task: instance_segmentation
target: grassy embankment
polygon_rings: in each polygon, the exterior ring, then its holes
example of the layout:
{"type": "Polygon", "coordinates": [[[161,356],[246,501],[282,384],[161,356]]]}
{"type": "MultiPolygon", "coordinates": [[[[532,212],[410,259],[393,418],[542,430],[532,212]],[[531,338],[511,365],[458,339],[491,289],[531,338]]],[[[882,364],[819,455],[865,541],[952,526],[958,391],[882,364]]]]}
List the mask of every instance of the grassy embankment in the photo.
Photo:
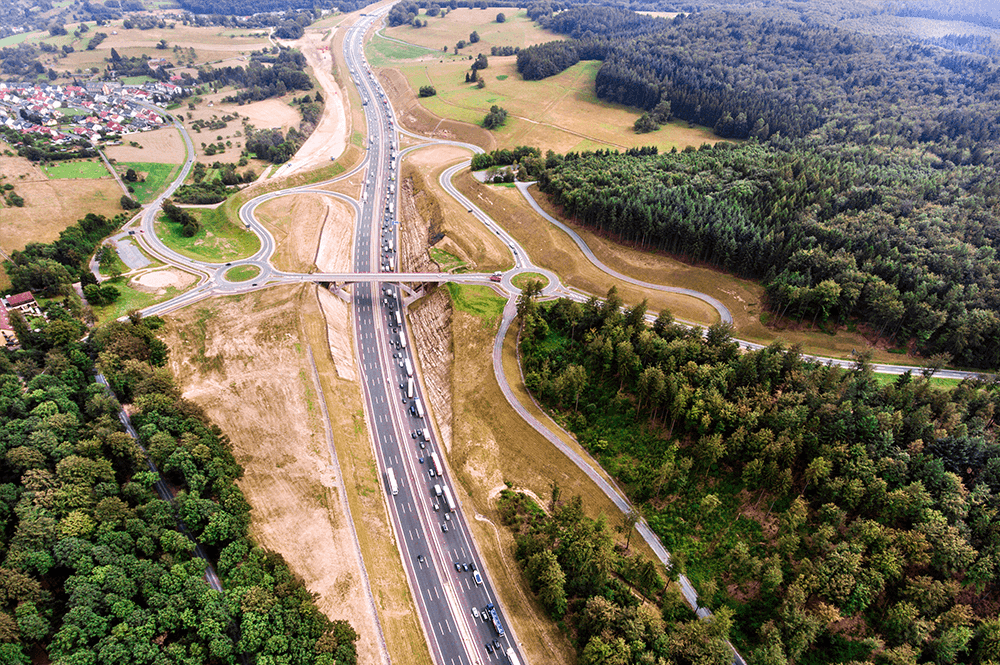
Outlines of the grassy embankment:
{"type": "Polygon", "coordinates": [[[160,239],[170,248],[191,259],[221,263],[251,256],[260,249],[260,241],[257,235],[230,221],[222,207],[213,209],[193,209],[189,210],[198,220],[202,227],[194,236],[186,237],[181,233],[181,225],[172,223],[166,220],[165,215],[160,215],[155,224],[155,231],[160,239]]]}

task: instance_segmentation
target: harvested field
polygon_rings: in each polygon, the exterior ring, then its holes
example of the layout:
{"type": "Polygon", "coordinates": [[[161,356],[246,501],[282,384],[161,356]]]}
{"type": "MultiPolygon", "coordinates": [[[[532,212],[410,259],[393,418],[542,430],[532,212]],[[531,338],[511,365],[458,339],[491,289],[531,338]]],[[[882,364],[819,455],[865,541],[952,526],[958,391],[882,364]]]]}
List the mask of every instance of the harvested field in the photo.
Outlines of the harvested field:
{"type": "Polygon", "coordinates": [[[0,207],[0,249],[8,253],[17,249],[22,249],[30,242],[50,242],[56,239],[61,231],[89,212],[111,217],[121,212],[120,199],[122,192],[116,181],[110,178],[73,180],[72,186],[67,186],[67,181],[49,180],[39,167],[25,158],[0,155],[0,175],[4,176],[2,182],[12,184],[16,193],[25,199],[25,207],[0,207]]]}
{"type": "Polygon", "coordinates": [[[276,248],[273,263],[278,269],[294,272],[310,272],[316,270],[323,272],[338,272],[350,270],[354,220],[352,211],[346,204],[319,194],[295,194],[270,200],[257,208],[256,217],[265,224],[275,238],[276,248]]]}
{"type": "MultiPolygon", "coordinates": [[[[326,326],[316,300],[316,286],[279,287],[237,297],[208,301],[169,316],[164,336],[171,349],[171,367],[183,387],[184,395],[202,406],[232,442],[234,454],[246,471],[240,485],[252,507],[252,533],[264,546],[281,553],[292,568],[318,596],[318,606],[332,619],[348,619],[359,634],[358,649],[359,663],[381,662],[374,623],[340,493],[338,478],[332,466],[323,411],[318,403],[321,387],[332,417],[345,406],[327,383],[317,384],[310,358],[310,348],[323,376],[331,359],[326,347],[326,326]],[[306,334],[311,328],[322,332],[317,340],[306,334]]],[[[402,609],[383,602],[384,583],[374,589],[384,612],[399,613],[402,609]]],[[[344,445],[344,427],[334,423],[333,438],[339,448],[344,445]]],[[[353,466],[345,463],[346,483],[356,487],[353,466]]],[[[376,494],[375,508],[383,511],[380,492],[376,494]]],[[[355,509],[355,516],[363,525],[366,515],[355,509]]],[[[353,403],[357,404],[357,385],[352,383],[353,403]]],[[[370,561],[368,571],[378,570],[370,561]]],[[[350,452],[338,452],[343,460],[350,452]]],[[[371,527],[379,529],[377,517],[371,527]]]]}
{"type": "MultiPolygon", "coordinates": [[[[195,146],[196,158],[205,163],[221,162],[226,163],[236,163],[240,158],[244,144],[243,118],[257,129],[279,128],[284,132],[293,127],[298,128],[301,118],[298,110],[289,104],[294,95],[267,99],[242,105],[231,103],[222,103],[221,99],[234,93],[232,88],[201,97],[203,101],[197,104],[195,110],[183,111],[183,119],[195,146]],[[195,120],[220,121],[227,114],[235,117],[227,121],[227,126],[219,129],[204,128],[197,130],[191,126],[195,120]],[[206,154],[206,146],[220,142],[224,144],[225,150],[212,155],[206,154]]],[[[254,159],[255,169],[260,172],[267,163],[254,159]]]]}
{"type": "Polygon", "coordinates": [[[185,146],[179,131],[172,127],[165,127],[154,131],[126,135],[123,139],[123,145],[106,147],[105,153],[109,159],[113,159],[118,162],[153,162],[179,164],[185,162],[185,146]],[[127,144],[134,142],[142,147],[134,147],[127,144]]]}

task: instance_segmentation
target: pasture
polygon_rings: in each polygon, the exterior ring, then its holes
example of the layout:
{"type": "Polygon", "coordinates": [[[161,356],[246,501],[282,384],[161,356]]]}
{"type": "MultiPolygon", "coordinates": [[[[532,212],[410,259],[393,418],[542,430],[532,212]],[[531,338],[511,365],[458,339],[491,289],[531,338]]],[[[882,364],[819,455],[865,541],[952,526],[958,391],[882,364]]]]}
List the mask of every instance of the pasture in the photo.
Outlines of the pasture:
{"type": "Polygon", "coordinates": [[[24,198],[24,207],[0,207],[0,249],[6,253],[23,248],[30,242],[50,242],[56,239],[61,231],[89,212],[111,217],[121,212],[120,199],[122,191],[112,178],[80,179],[67,186],[66,182],[50,179],[38,164],[21,157],[8,155],[0,157],[0,182],[13,184],[16,193],[24,198]]]}
{"type": "Polygon", "coordinates": [[[590,150],[606,148],[623,150],[632,147],[655,145],[664,151],[719,141],[707,128],[692,126],[685,122],[673,122],[652,133],[636,134],[631,128],[641,112],[637,109],[597,99],[594,85],[600,61],[583,61],[555,76],[539,81],[524,81],[516,70],[516,56],[489,56],[492,46],[526,46],[562,38],[538,27],[520,11],[502,24],[494,22],[497,11],[493,10],[460,9],[449,12],[445,18],[428,18],[428,28],[401,26],[385,30],[386,37],[413,43],[409,46],[376,35],[369,44],[367,53],[373,65],[398,70],[406,79],[411,97],[397,101],[404,103],[413,99],[421,86],[433,85],[437,95],[415,100],[434,116],[479,125],[493,104],[505,108],[509,114],[506,124],[492,133],[498,145],[533,145],[559,152],[590,150]],[[465,80],[473,56],[487,54],[489,67],[479,72],[486,85],[482,88],[465,80]],[[458,56],[452,55],[457,39],[467,40],[472,29],[480,33],[480,41],[461,49],[458,56]],[[450,47],[447,54],[440,49],[446,44],[450,47]]]}
{"type": "Polygon", "coordinates": [[[79,160],[56,162],[42,167],[44,172],[49,179],[95,179],[109,177],[111,176],[101,160],[96,159],[92,160],[79,160]]]}

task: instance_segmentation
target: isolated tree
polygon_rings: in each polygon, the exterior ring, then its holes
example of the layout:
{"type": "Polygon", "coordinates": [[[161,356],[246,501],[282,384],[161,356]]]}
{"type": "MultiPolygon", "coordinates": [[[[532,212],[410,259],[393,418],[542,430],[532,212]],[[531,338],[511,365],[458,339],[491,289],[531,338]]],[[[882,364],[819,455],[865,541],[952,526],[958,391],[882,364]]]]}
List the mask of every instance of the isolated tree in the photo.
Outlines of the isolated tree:
{"type": "Polygon", "coordinates": [[[659,129],[659,126],[649,113],[643,113],[635,122],[633,128],[636,133],[647,133],[659,129]]]}
{"type": "Polygon", "coordinates": [[[506,21],[506,17],[504,13],[503,14],[502,12],[497,14],[496,18],[496,22],[499,23],[503,23],[506,21]]]}
{"type": "Polygon", "coordinates": [[[484,118],[483,123],[483,127],[490,130],[499,128],[505,123],[507,116],[507,111],[497,105],[493,105],[490,110],[490,111],[484,118]]]}
{"type": "Polygon", "coordinates": [[[469,38],[469,42],[473,44],[477,43],[480,41],[480,37],[477,31],[473,31],[470,35],[469,38]]]}
{"type": "Polygon", "coordinates": [[[428,97],[436,95],[436,88],[431,85],[420,86],[419,93],[419,97],[428,97]]]}

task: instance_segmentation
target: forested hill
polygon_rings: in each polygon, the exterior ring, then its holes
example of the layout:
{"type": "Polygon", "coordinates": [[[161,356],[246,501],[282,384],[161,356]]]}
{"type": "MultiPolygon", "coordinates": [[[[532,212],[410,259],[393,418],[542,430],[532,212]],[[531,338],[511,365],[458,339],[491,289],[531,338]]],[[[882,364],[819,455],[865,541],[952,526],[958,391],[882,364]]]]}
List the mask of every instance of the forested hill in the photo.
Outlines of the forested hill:
{"type": "Polygon", "coordinates": [[[164,365],[168,349],[154,334],[162,321],[137,317],[93,330],[87,343],[78,342],[87,329],[57,302],[44,306],[49,321],[39,318],[26,323],[17,312],[13,321],[23,348],[13,353],[0,348],[0,664],[15,665],[33,663],[141,665],[216,665],[298,663],[305,665],[355,665],[355,632],[346,621],[331,622],[317,607],[311,594],[278,555],[258,547],[248,535],[250,508],[235,481],[243,474],[225,439],[195,405],[183,399],[164,365]],[[165,477],[175,500],[164,502],[153,488],[159,477],[150,470],[136,441],[121,428],[118,401],[92,379],[95,366],[103,372],[121,400],[128,403],[139,438],[165,477]],[[195,538],[216,566],[224,591],[215,591],[205,580],[205,561],[194,555],[195,538]]]}
{"type": "MultiPolygon", "coordinates": [[[[621,485],[699,591],[700,603],[712,610],[750,665],[912,665],[928,663],[996,664],[1000,651],[998,563],[1000,559],[1000,462],[995,417],[999,404],[996,384],[969,380],[950,390],[937,389],[926,378],[905,375],[881,387],[863,357],[851,371],[803,362],[797,353],[776,346],[743,354],[720,325],[703,334],[673,325],[662,315],[650,330],[644,323],[644,305],[625,309],[613,290],[605,303],[562,300],[541,305],[521,299],[521,354],[527,387],[621,485]]],[[[660,663],[730,665],[732,655],[712,648],[711,635],[695,636],[664,601],[659,636],[634,616],[635,598],[600,579],[604,533],[598,530],[584,549],[559,510],[548,540],[518,538],[518,558],[549,548],[555,556],[529,558],[525,571],[547,606],[583,587],[599,601],[571,602],[563,620],[583,665],[660,663]]]]}
{"type": "Polygon", "coordinates": [[[546,58],[559,58],[560,67],[542,67],[548,76],[584,58],[604,59],[595,86],[600,98],[648,110],[668,100],[673,116],[710,127],[723,137],[764,139],[777,132],[790,137],[801,137],[830,121],[846,128],[891,120],[893,134],[911,142],[964,141],[963,146],[972,150],[973,143],[1000,140],[1000,123],[994,122],[1000,94],[1000,65],[981,55],[956,53],[913,42],[888,44],[873,37],[822,26],[730,12],[714,12],[676,17],[670,21],[641,16],[622,9],[586,5],[546,16],[542,5],[530,11],[548,29],[581,38],[576,42],[563,42],[563,51],[588,50],[574,57],[556,53],[551,45],[521,50],[517,64],[525,78],[539,78],[534,72],[546,58]],[[603,49],[592,48],[594,39],[607,44],[603,49]]]}
{"type": "Polygon", "coordinates": [[[960,365],[989,369],[1000,368],[1000,264],[997,254],[1000,232],[1000,184],[991,165],[943,166],[942,162],[919,149],[899,149],[889,153],[879,146],[846,146],[820,139],[739,145],[725,143],[664,155],[641,156],[609,152],[551,155],[533,170],[541,189],[574,220],[640,247],[669,252],[765,282],[769,305],[774,313],[834,326],[856,320],[866,324],[872,338],[894,338],[902,345],[912,341],[923,354],[948,353],[960,365]]]}

